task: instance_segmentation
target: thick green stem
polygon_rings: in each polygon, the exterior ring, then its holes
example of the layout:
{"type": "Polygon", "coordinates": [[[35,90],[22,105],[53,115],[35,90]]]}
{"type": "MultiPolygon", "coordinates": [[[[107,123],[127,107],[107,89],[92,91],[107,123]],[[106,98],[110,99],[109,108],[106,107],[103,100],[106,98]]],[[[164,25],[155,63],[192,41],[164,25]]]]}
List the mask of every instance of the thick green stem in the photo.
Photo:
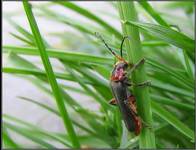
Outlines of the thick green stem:
{"type": "MultiPolygon", "coordinates": [[[[129,62],[134,64],[136,63],[144,57],[142,51],[138,28],[131,25],[127,25],[122,22],[129,21],[137,21],[137,13],[134,7],[134,2],[130,1],[121,1],[123,2],[118,2],[119,11],[122,25],[123,33],[124,36],[130,36],[131,40],[127,40],[126,43],[126,48],[129,62]]],[[[144,88],[139,87],[135,87],[133,91],[136,97],[137,101],[138,112],[144,122],[149,125],[152,126],[152,115],[151,108],[149,91],[148,87],[142,87],[144,88]]],[[[153,130],[143,125],[143,128],[139,138],[139,144],[140,148],[155,148],[155,138],[153,130]]],[[[134,83],[139,83],[143,82],[147,80],[147,78],[144,65],[140,67],[133,73],[132,78],[134,83]]]]}

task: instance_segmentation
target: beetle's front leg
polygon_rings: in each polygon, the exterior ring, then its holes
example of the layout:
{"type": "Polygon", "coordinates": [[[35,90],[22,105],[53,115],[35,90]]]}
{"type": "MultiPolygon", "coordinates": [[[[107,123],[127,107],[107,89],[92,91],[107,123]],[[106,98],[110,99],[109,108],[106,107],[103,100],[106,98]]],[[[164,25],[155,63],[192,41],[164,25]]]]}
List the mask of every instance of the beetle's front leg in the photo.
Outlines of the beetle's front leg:
{"type": "Polygon", "coordinates": [[[128,72],[128,76],[130,74],[136,69],[143,64],[144,64],[145,60],[144,58],[142,59],[138,62],[135,64],[130,64],[130,68],[131,67],[129,71],[128,72]]]}
{"type": "Polygon", "coordinates": [[[146,86],[150,86],[151,85],[151,81],[146,81],[136,84],[131,82],[125,81],[124,83],[128,86],[142,87],[146,86]]]}
{"type": "Polygon", "coordinates": [[[146,81],[142,82],[135,85],[139,87],[150,86],[151,85],[151,81],[146,81]]]}

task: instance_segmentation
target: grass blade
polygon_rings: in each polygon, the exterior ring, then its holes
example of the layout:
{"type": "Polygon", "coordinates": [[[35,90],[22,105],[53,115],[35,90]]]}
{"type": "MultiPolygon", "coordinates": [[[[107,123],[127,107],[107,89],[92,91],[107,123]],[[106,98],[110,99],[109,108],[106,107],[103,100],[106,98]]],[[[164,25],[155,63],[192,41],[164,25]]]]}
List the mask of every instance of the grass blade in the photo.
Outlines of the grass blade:
{"type": "Polygon", "coordinates": [[[15,126],[9,123],[5,122],[2,124],[7,128],[14,131],[15,132],[29,139],[42,146],[42,147],[49,148],[55,148],[55,147],[47,142],[46,142],[40,138],[35,136],[31,133],[30,133],[23,128],[21,128],[17,126],[15,126]]]}
{"type": "Polygon", "coordinates": [[[145,0],[143,1],[139,1],[139,3],[152,17],[161,25],[169,27],[169,26],[166,21],[162,19],[163,18],[159,15],[160,14],[156,12],[149,3],[145,0]]]}
{"type": "Polygon", "coordinates": [[[50,83],[54,95],[56,99],[57,105],[62,116],[63,121],[71,140],[73,145],[72,146],[79,149],[80,145],[73,127],[70,118],[66,109],[64,105],[63,98],[62,96],[58,85],[51,65],[47,54],[45,48],[44,44],[42,40],[41,35],[32,12],[30,4],[26,0],[22,2],[29,22],[31,29],[35,39],[37,45],[40,53],[43,64],[47,74],[48,79],[50,83]]]}
{"type": "MultiPolygon", "coordinates": [[[[21,74],[24,75],[33,75],[37,77],[39,76],[40,77],[45,77],[43,78],[47,77],[46,73],[43,71],[36,69],[28,69],[24,68],[26,69],[20,68],[5,67],[1,70],[5,73],[21,74]]],[[[59,73],[55,73],[55,77],[59,79],[67,80],[71,81],[75,81],[73,77],[71,75],[67,74],[59,73]]],[[[89,81],[85,79],[84,78],[84,82],[90,84],[94,84],[94,83],[89,81]]]]}
{"type": "Polygon", "coordinates": [[[107,112],[107,111],[110,107],[111,106],[107,103],[108,102],[103,99],[105,98],[103,98],[98,94],[96,93],[84,83],[82,79],[78,77],[76,73],[72,70],[70,68],[68,69],[67,67],[68,70],[75,79],[76,80],[77,80],[80,85],[87,91],[88,91],[89,94],[103,107],[106,112],[107,112]]]}
{"type": "MultiPolygon", "coordinates": [[[[50,112],[58,116],[59,117],[61,117],[59,112],[56,110],[44,104],[28,98],[24,97],[20,97],[22,96],[18,97],[22,100],[32,103],[44,109],[45,109],[50,112]]],[[[73,123],[81,129],[87,132],[87,133],[94,134],[95,134],[95,133],[87,128],[76,121],[72,120],[73,123]]],[[[27,126],[29,126],[28,123],[27,126]]]]}
{"type": "Polygon", "coordinates": [[[122,127],[123,129],[121,140],[120,147],[118,148],[123,148],[127,142],[128,130],[126,128],[124,122],[122,127]]]}
{"type": "MultiPolygon", "coordinates": [[[[49,56],[53,58],[57,58],[66,60],[67,61],[73,61],[73,56],[75,59],[75,61],[80,62],[88,62],[94,64],[104,64],[102,65],[112,64],[112,60],[111,58],[96,56],[91,55],[82,53],[66,51],[67,52],[60,50],[50,49],[46,49],[49,56]]],[[[4,46],[3,48],[4,52],[8,52],[11,51],[17,53],[28,55],[35,55],[35,56],[39,55],[39,53],[38,48],[32,47],[27,47],[9,46],[4,46]]]]}
{"type": "Polygon", "coordinates": [[[186,69],[189,77],[194,80],[193,70],[192,70],[189,60],[189,56],[188,58],[187,53],[184,49],[183,52],[185,63],[186,69]]]}
{"type": "Polygon", "coordinates": [[[66,1],[66,2],[61,1],[57,1],[57,3],[76,12],[96,22],[102,26],[108,31],[113,34],[118,38],[121,38],[121,34],[114,28],[104,21],[97,16],[92,13],[89,11],[83,8],[78,6],[75,4],[71,2],[66,1]]]}
{"type": "Polygon", "coordinates": [[[21,41],[25,43],[30,46],[35,46],[34,43],[33,43],[30,41],[29,41],[22,37],[13,33],[10,33],[12,36],[21,41]]]}
{"type": "Polygon", "coordinates": [[[171,68],[156,61],[156,63],[154,60],[150,59],[146,60],[148,61],[147,63],[154,67],[155,67],[160,70],[165,72],[171,75],[180,81],[183,82],[183,85],[190,89],[193,89],[194,85],[193,82],[194,81],[187,78],[187,77],[182,75],[182,74],[177,72],[171,68]]]}
{"type": "Polygon", "coordinates": [[[194,111],[194,106],[189,104],[186,104],[182,102],[180,102],[173,100],[160,96],[156,95],[152,95],[151,98],[152,96],[152,100],[157,102],[158,103],[170,106],[178,107],[177,108],[189,111],[192,110],[190,111],[194,111]]]}
{"type": "Polygon", "coordinates": [[[20,146],[13,140],[12,139],[9,135],[7,130],[4,126],[3,128],[3,132],[2,130],[3,138],[3,142],[4,146],[6,149],[9,148],[21,148],[21,146],[20,146]]]}
{"type": "MultiPolygon", "coordinates": [[[[18,24],[14,21],[9,18],[8,21],[8,23],[9,21],[11,25],[21,34],[25,37],[26,41],[32,42],[30,43],[34,46],[36,46],[35,40],[32,34],[24,28],[18,24]]],[[[43,41],[47,48],[48,46],[49,48],[49,45],[43,38],[43,41]]]]}
{"type": "Polygon", "coordinates": [[[181,33],[169,28],[164,26],[147,23],[143,23],[132,21],[128,20],[130,21],[125,20],[123,23],[124,24],[135,26],[136,26],[146,31],[156,38],[161,39],[166,42],[172,44],[177,47],[178,47],[187,51],[187,53],[192,60],[194,60],[194,43],[196,43],[192,39],[181,33]]]}
{"type": "Polygon", "coordinates": [[[195,138],[194,137],[194,131],[193,131],[189,128],[183,123],[178,119],[166,110],[158,104],[157,103],[152,101],[151,103],[152,105],[153,112],[155,113],[170,124],[180,132],[189,138],[190,138],[193,142],[195,138]]]}
{"type": "Polygon", "coordinates": [[[26,127],[24,128],[23,126],[22,128],[24,131],[29,132],[29,135],[32,131],[35,134],[39,134],[37,135],[42,136],[40,138],[45,140],[48,139],[58,142],[62,144],[67,147],[71,147],[69,143],[68,145],[68,143],[64,138],[63,140],[56,136],[55,135],[54,133],[51,133],[40,128],[27,122],[20,120],[12,116],[6,115],[4,115],[4,119],[5,118],[14,122],[15,123],[19,124],[21,127],[21,125],[26,127]]]}
{"type": "MultiPolygon", "coordinates": [[[[139,35],[139,31],[137,27],[133,26],[127,26],[126,24],[122,23],[122,27],[124,36],[131,36],[131,40],[130,41],[126,40],[126,46],[128,57],[129,63],[135,64],[136,63],[144,57],[142,52],[140,40],[139,35]]],[[[144,121],[150,125],[152,125],[153,120],[152,119],[151,107],[150,102],[150,97],[149,93],[148,88],[144,88],[142,89],[134,88],[134,93],[137,99],[137,106],[139,114],[144,121]]],[[[119,11],[121,20],[124,21],[128,20],[129,21],[137,21],[137,13],[135,9],[134,3],[131,1],[127,2],[123,1],[125,2],[120,2],[118,3],[119,7],[119,11]]],[[[141,148],[155,148],[155,137],[153,131],[148,129],[149,128],[143,128],[143,129],[140,135],[139,146],[141,148]]],[[[146,81],[147,78],[144,66],[141,66],[133,75],[133,82],[136,83],[140,83],[146,81]]]]}

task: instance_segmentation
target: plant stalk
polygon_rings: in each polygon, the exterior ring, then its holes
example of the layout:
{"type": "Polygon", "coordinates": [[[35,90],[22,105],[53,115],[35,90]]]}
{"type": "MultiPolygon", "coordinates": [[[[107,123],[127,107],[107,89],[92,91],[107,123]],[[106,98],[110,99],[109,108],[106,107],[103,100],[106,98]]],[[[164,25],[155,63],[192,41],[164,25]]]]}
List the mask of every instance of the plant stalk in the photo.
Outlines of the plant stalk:
{"type": "MultiPolygon", "coordinates": [[[[122,22],[129,21],[138,21],[137,17],[137,13],[134,6],[134,2],[132,1],[119,1],[118,4],[119,11],[123,33],[124,36],[130,36],[130,40],[126,40],[125,44],[129,63],[135,64],[143,58],[144,58],[141,45],[138,28],[131,25],[127,25],[122,22]]],[[[148,87],[134,87],[133,90],[135,97],[136,95],[137,103],[138,113],[141,118],[142,118],[143,122],[151,127],[152,127],[153,120],[152,119],[152,115],[150,99],[149,91],[148,87]]],[[[139,137],[139,147],[142,148],[155,148],[155,138],[153,130],[151,128],[147,127],[143,124],[143,127],[141,133],[139,137]]],[[[147,78],[144,65],[141,65],[132,75],[132,79],[135,84],[143,82],[147,80],[147,78]]]]}
{"type": "Polygon", "coordinates": [[[58,108],[62,117],[64,125],[67,130],[69,136],[72,143],[73,148],[80,148],[80,145],[77,137],[73,127],[72,122],[71,120],[64,104],[63,98],[59,87],[55,77],[54,72],[50,63],[48,55],[46,51],[46,47],[45,46],[42,38],[38,27],[32,11],[31,6],[28,2],[28,0],[23,0],[23,4],[31,29],[35,39],[37,47],[38,47],[43,64],[47,75],[48,80],[51,86],[58,108]]]}

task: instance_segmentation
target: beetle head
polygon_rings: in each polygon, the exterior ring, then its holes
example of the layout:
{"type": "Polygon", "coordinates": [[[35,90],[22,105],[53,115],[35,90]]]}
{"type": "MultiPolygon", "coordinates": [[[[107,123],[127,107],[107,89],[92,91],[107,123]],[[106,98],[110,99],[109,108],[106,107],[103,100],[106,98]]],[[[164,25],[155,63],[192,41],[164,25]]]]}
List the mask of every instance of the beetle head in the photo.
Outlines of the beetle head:
{"type": "Polygon", "coordinates": [[[128,63],[124,61],[118,61],[115,65],[114,69],[112,73],[111,80],[116,81],[121,81],[125,78],[126,72],[127,66],[128,68],[128,63]]]}
{"type": "Polygon", "coordinates": [[[120,61],[119,61],[115,64],[115,68],[119,70],[119,69],[123,69],[125,72],[126,68],[127,70],[128,64],[124,59],[120,61]]]}

